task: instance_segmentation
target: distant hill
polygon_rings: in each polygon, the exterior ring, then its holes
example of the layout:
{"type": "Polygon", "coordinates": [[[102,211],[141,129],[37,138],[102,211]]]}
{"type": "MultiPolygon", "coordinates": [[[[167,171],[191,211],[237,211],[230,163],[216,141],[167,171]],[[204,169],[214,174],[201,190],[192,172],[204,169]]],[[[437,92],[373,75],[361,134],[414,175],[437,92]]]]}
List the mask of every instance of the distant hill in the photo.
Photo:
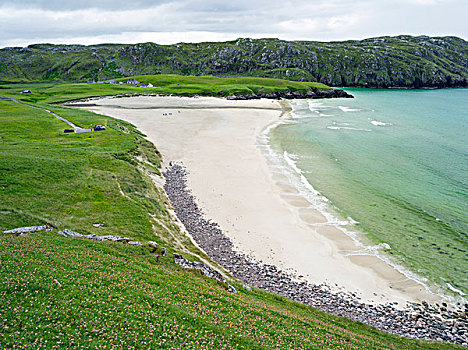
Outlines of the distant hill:
{"type": "Polygon", "coordinates": [[[158,45],[153,43],[133,44],[105,44],[92,46],[39,44],[22,47],[0,49],[0,81],[75,81],[98,80],[140,75],[173,73],[187,75],[248,76],[282,78],[304,81],[315,81],[334,86],[377,87],[405,87],[409,88],[432,87],[468,87],[468,42],[458,37],[398,36],[336,42],[289,41],[275,39],[240,39],[228,42],[184,43],[172,45],[158,45]]]}

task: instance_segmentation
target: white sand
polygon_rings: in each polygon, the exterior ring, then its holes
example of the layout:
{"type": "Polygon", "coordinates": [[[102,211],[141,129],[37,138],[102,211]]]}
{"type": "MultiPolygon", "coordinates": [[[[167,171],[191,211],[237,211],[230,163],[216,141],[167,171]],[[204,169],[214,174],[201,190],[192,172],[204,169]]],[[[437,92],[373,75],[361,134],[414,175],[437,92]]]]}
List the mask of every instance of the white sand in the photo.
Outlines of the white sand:
{"type": "Polygon", "coordinates": [[[361,250],[349,237],[332,225],[310,226],[311,223],[326,222],[324,216],[312,208],[305,198],[298,196],[295,188],[287,184],[287,179],[272,170],[257,144],[257,136],[270,124],[276,121],[283,112],[279,102],[270,100],[234,101],[211,98],[143,97],[127,98],[106,98],[93,102],[99,106],[91,108],[97,112],[131,122],[139,128],[158,148],[162,154],[166,164],[170,161],[182,162],[189,171],[188,184],[205,214],[219,224],[225,234],[229,236],[237,248],[262,261],[303,276],[305,280],[318,284],[324,283],[356,293],[366,302],[398,302],[401,307],[408,301],[437,300],[435,296],[426,292],[425,287],[408,278],[375,256],[358,254],[361,250]],[[173,115],[163,116],[164,112],[173,115]]]}

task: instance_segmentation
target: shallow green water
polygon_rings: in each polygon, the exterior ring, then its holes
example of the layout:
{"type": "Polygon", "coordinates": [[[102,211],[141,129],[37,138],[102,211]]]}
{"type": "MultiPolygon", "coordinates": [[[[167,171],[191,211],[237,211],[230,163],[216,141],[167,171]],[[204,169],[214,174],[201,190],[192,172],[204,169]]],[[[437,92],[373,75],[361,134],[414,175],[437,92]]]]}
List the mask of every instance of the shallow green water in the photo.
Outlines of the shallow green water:
{"type": "Polygon", "coordinates": [[[294,110],[294,123],[280,125],[270,134],[272,147],[280,155],[293,160],[311,185],[328,199],[343,215],[359,222],[356,227],[378,243],[386,242],[391,247],[386,251],[411,270],[436,282],[440,286],[468,294],[468,89],[422,90],[393,90],[349,89],[356,99],[310,100],[299,100],[292,102],[294,110]]]}

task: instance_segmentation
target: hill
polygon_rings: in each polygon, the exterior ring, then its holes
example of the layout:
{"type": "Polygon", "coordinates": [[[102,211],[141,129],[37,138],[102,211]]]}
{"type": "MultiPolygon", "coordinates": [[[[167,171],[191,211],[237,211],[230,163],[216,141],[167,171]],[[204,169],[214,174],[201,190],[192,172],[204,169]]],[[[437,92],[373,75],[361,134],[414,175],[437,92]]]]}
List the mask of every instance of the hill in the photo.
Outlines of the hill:
{"type": "Polygon", "coordinates": [[[0,81],[73,81],[100,80],[139,75],[165,74],[268,77],[304,81],[314,81],[333,86],[372,87],[403,87],[410,88],[433,87],[465,87],[468,83],[468,42],[457,37],[397,36],[335,42],[287,41],[276,39],[240,39],[228,42],[186,43],[171,45],[158,45],[154,43],[130,44],[107,44],[90,46],[38,44],[22,48],[4,48],[0,50],[0,81]]]}

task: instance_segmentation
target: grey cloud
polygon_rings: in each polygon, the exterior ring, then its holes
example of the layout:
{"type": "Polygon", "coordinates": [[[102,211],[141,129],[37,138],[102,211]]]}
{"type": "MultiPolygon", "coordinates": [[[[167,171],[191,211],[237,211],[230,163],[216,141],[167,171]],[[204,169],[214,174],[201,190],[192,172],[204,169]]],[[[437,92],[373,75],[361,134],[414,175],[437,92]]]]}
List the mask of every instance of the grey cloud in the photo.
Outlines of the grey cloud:
{"type": "Polygon", "coordinates": [[[128,39],[128,33],[135,33],[135,38],[140,33],[165,33],[169,32],[188,33],[196,31],[217,34],[213,37],[231,37],[237,33],[250,36],[267,35],[290,39],[331,40],[358,38],[390,34],[418,34],[441,35],[450,34],[466,37],[468,30],[465,24],[464,14],[468,12],[468,2],[464,0],[340,0],[300,0],[296,1],[266,0],[241,0],[228,2],[216,0],[158,0],[117,0],[89,1],[28,0],[22,1],[0,0],[0,47],[11,43],[40,42],[47,41],[54,42],[66,39],[67,43],[75,38],[91,38],[109,36],[118,41],[119,35],[128,39]]]}
{"type": "Polygon", "coordinates": [[[16,7],[20,4],[22,8],[31,8],[55,11],[70,11],[89,8],[105,9],[110,11],[117,10],[140,9],[176,1],[164,0],[88,0],[27,0],[23,1],[7,0],[0,0],[0,6],[5,5],[16,7]]]}

